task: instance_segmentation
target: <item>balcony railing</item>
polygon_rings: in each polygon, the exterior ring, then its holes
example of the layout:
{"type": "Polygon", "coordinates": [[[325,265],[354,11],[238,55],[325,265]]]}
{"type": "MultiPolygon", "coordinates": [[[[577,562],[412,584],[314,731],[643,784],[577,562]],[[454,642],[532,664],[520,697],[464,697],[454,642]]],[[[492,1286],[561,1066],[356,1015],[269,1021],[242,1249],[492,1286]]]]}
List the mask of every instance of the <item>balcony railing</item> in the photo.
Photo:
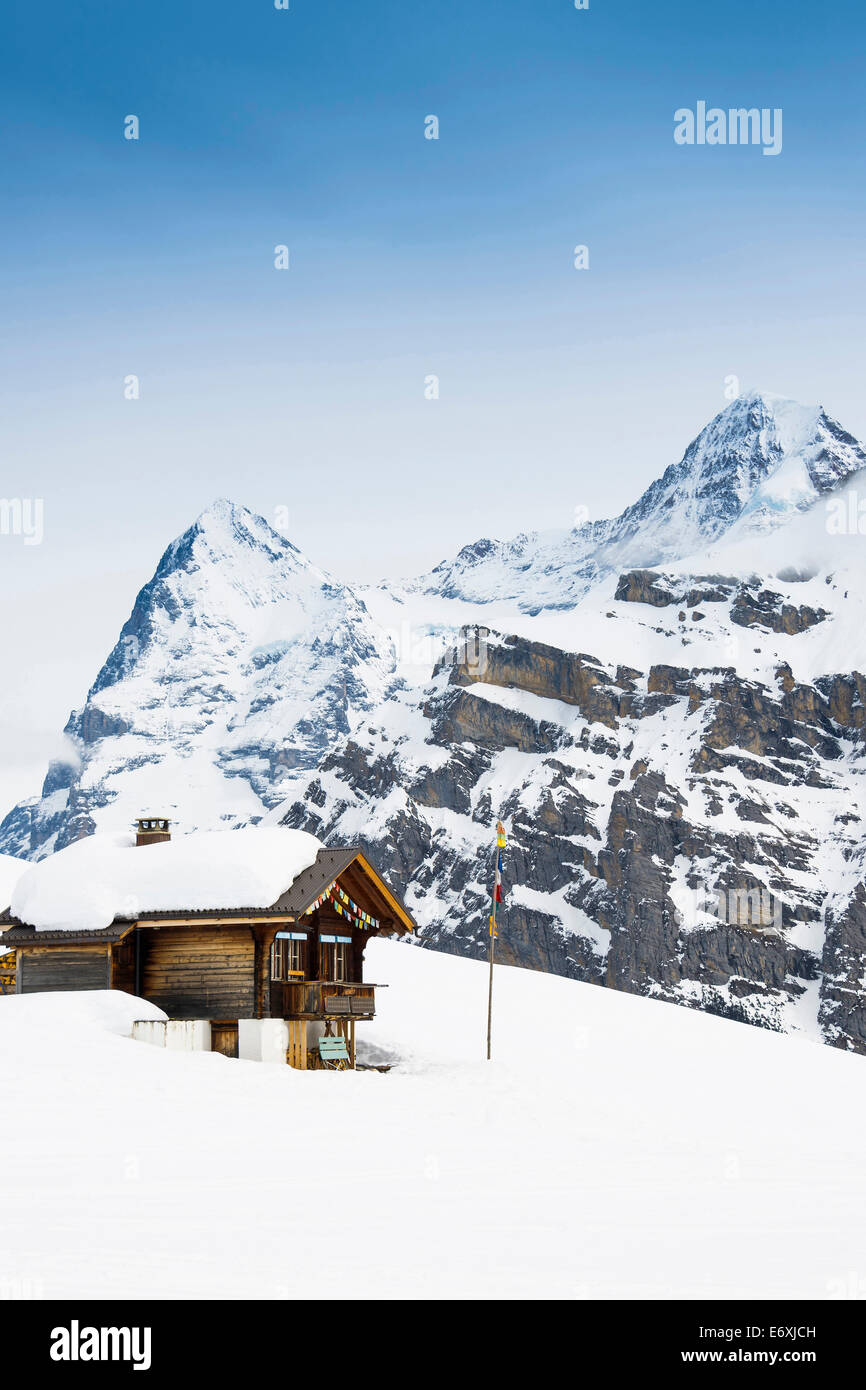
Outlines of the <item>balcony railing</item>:
{"type": "Polygon", "coordinates": [[[375,990],[378,985],[340,981],[298,981],[294,982],[273,982],[271,986],[271,1013],[275,1016],[289,1018],[373,1018],[375,1014],[375,990]]]}

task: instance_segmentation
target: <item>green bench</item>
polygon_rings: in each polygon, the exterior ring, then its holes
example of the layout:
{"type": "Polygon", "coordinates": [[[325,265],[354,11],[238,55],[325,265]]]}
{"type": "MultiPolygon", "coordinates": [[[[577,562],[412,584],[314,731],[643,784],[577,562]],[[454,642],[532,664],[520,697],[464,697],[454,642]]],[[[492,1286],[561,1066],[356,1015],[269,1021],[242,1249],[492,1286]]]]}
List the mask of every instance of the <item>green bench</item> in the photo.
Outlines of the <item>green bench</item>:
{"type": "Polygon", "coordinates": [[[345,1039],[341,1037],[321,1037],[318,1041],[319,1054],[322,1065],[326,1068],[342,1070],[350,1068],[350,1059],[345,1039]]]}

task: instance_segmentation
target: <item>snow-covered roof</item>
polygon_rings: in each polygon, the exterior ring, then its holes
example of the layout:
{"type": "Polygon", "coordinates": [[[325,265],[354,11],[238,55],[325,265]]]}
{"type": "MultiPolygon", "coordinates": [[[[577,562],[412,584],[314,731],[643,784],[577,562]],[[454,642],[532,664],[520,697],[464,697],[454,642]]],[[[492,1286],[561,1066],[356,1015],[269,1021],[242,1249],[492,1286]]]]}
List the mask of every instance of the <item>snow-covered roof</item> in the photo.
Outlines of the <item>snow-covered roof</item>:
{"type": "Polygon", "coordinates": [[[0,911],[6,908],[10,902],[15,886],[20,878],[31,866],[28,862],[9,855],[0,854],[0,911]]]}
{"type": "Polygon", "coordinates": [[[140,847],[131,834],[94,834],[25,869],[12,890],[10,911],[22,923],[43,931],[88,931],[106,929],[117,918],[131,919],[155,912],[260,909],[270,909],[302,872],[313,865],[324,845],[310,833],[283,827],[251,827],[233,830],[195,833],[140,847]]]}

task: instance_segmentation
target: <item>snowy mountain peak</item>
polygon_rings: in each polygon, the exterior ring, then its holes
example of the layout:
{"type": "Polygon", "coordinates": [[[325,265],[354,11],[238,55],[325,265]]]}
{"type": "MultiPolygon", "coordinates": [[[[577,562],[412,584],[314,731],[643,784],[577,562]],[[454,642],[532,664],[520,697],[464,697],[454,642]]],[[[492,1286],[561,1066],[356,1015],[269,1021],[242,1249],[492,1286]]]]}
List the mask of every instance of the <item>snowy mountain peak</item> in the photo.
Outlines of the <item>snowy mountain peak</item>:
{"type": "Polygon", "coordinates": [[[225,498],[218,498],[200,514],[192,526],[168,546],[157,568],[156,577],[163,577],[168,573],[204,556],[212,560],[227,560],[233,564],[252,550],[271,560],[281,560],[294,567],[312,570],[313,566],[294,545],[254,512],[225,498]]]}
{"type": "Polygon", "coordinates": [[[801,437],[808,432],[822,411],[821,406],[804,405],[792,399],[773,392],[750,390],[739,394],[711,420],[703,433],[710,430],[720,421],[739,421],[759,428],[767,421],[787,421],[795,433],[792,438],[801,437]]]}
{"type": "Polygon", "coordinates": [[[738,397],[716,415],[689,445],[680,461],[671,466],[615,519],[589,522],[577,529],[520,535],[507,542],[484,539],[463,548],[457,557],[407,585],[403,589],[482,603],[514,599],[527,613],[574,606],[594,584],[615,570],[673,562],[691,556],[729,535],[733,540],[774,530],[866,466],[866,451],[818,406],[807,406],[767,392],[749,392],[738,397]]]}
{"type": "Polygon", "coordinates": [[[96,829],[121,829],[146,806],[159,806],[188,829],[254,822],[282,798],[281,782],[299,769],[315,765],[337,736],[349,732],[352,719],[383,698],[394,678],[394,646],[352,591],[326,575],[261,517],[225,499],[218,499],[164,551],[152,579],[141,589],[116,644],[93,683],[83,707],[72,714],[65,729],[76,755],[69,764],[51,764],[39,802],[18,807],[4,825],[3,846],[19,853],[42,855],[96,829]]]}

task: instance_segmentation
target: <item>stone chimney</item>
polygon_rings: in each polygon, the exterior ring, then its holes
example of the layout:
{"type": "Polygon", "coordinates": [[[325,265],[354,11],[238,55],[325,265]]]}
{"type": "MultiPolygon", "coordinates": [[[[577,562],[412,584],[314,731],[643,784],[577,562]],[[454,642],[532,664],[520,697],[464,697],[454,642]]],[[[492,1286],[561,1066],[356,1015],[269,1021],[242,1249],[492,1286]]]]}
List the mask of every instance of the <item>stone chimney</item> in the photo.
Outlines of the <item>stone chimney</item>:
{"type": "Polygon", "coordinates": [[[169,819],[157,817],[144,817],[137,820],[136,846],[142,846],[171,840],[170,825],[169,819]]]}

